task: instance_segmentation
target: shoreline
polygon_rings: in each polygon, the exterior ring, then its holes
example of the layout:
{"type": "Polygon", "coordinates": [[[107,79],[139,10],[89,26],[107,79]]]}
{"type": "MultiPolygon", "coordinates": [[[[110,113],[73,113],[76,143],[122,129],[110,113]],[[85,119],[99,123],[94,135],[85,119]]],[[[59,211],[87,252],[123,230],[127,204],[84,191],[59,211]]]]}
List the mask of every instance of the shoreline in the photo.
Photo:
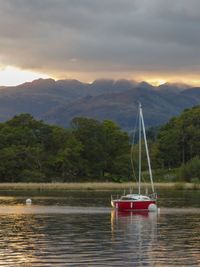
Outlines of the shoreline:
{"type": "MultiPolygon", "coordinates": [[[[78,183],[0,183],[0,191],[7,190],[95,190],[120,190],[133,188],[133,189],[137,188],[137,184],[136,183],[128,182],[124,183],[102,182],[84,182],[80,183],[76,182],[78,183]]],[[[155,188],[164,189],[190,190],[196,190],[200,189],[200,184],[190,183],[181,182],[177,182],[173,183],[172,182],[168,183],[154,183],[155,188]]],[[[145,185],[149,185],[147,186],[150,187],[149,183],[145,185]]],[[[144,184],[141,185],[144,186],[144,184]]]]}

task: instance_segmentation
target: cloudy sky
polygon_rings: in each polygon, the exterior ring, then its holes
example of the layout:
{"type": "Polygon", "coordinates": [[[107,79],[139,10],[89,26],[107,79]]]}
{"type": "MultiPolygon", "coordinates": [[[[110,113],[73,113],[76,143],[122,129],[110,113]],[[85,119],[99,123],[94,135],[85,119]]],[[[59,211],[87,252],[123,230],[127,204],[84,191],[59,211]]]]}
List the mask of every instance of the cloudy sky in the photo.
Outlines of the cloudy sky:
{"type": "Polygon", "coordinates": [[[137,80],[145,80],[151,82],[178,81],[200,84],[200,0],[194,0],[92,0],[0,0],[0,84],[13,83],[39,77],[52,77],[56,79],[65,78],[73,78],[89,82],[99,78],[125,78],[137,80]]]}

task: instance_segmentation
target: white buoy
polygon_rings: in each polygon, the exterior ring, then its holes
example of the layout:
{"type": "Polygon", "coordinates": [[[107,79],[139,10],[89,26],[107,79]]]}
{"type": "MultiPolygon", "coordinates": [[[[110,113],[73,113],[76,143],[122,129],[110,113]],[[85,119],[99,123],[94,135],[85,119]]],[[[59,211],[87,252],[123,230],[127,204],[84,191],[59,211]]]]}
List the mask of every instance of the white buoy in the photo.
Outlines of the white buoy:
{"type": "Polygon", "coordinates": [[[157,205],[152,203],[152,205],[151,203],[148,207],[148,210],[151,212],[156,212],[157,210],[157,205]]]}
{"type": "Polygon", "coordinates": [[[31,205],[32,204],[32,200],[30,199],[26,199],[26,205],[31,205]]]}

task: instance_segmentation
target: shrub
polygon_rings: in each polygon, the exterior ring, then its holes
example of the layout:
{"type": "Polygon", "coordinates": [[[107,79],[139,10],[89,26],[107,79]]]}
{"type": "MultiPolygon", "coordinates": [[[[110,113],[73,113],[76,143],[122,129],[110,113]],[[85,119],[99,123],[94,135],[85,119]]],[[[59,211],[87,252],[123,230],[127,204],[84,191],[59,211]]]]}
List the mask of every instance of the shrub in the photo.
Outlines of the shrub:
{"type": "Polygon", "coordinates": [[[22,171],[21,176],[21,182],[34,182],[32,183],[44,182],[45,180],[45,176],[42,172],[34,170],[35,171],[31,170],[26,170],[26,169],[22,171]]]}
{"type": "Polygon", "coordinates": [[[180,167],[180,172],[179,174],[180,180],[190,182],[195,179],[195,181],[199,180],[200,178],[200,158],[198,157],[194,157],[188,162],[180,167]]]}

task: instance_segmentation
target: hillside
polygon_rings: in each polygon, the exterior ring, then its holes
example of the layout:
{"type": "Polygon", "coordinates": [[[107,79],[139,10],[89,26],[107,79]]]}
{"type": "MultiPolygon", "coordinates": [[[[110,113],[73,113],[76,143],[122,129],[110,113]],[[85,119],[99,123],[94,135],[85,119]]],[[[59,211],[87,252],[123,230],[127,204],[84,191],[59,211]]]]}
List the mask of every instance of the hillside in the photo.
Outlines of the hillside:
{"type": "Polygon", "coordinates": [[[30,83],[26,83],[13,87],[0,87],[0,121],[4,121],[19,113],[29,113],[38,119],[42,119],[50,123],[68,126],[72,118],[79,116],[84,116],[99,119],[112,119],[121,125],[124,129],[129,130],[133,127],[135,119],[138,101],[142,101],[146,124],[150,126],[155,125],[163,124],[171,117],[179,114],[183,109],[191,107],[200,103],[200,88],[188,88],[185,86],[181,87],[180,85],[166,84],[158,87],[154,87],[145,82],[137,83],[133,81],[123,80],[114,81],[112,80],[95,80],[92,84],[82,83],[76,80],[60,80],[56,81],[52,79],[39,79],[30,83]]]}

